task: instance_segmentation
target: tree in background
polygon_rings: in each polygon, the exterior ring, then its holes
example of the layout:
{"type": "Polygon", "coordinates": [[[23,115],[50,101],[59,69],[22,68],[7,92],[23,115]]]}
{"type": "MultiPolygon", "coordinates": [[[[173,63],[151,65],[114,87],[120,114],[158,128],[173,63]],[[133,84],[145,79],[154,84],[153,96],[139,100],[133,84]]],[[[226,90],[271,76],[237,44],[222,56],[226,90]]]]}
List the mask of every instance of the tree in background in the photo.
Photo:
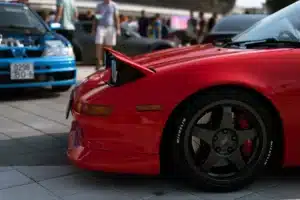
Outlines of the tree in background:
{"type": "Polygon", "coordinates": [[[266,2],[266,6],[269,12],[272,13],[273,13],[293,3],[297,1],[298,0],[267,0],[266,2]]]}

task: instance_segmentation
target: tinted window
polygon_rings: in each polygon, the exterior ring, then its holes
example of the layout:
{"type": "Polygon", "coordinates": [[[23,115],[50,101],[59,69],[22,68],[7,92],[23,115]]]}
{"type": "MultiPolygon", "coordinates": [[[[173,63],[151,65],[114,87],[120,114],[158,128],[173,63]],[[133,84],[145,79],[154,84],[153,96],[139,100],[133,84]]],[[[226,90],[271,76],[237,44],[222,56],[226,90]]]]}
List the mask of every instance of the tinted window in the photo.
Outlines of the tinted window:
{"type": "MultiPolygon", "coordinates": [[[[40,32],[41,33],[45,33],[47,30],[46,26],[41,22],[37,15],[32,12],[27,6],[16,5],[12,5],[6,4],[8,5],[0,5],[0,28],[8,28],[14,26],[15,31],[17,26],[22,27],[24,32],[24,28],[34,29],[40,32]]],[[[22,31],[21,27],[19,31],[22,31]]]]}
{"type": "Polygon", "coordinates": [[[220,20],[215,26],[212,30],[212,32],[241,32],[247,29],[260,20],[263,19],[263,16],[259,15],[260,16],[250,15],[235,15],[237,16],[232,16],[226,17],[220,20]]]}

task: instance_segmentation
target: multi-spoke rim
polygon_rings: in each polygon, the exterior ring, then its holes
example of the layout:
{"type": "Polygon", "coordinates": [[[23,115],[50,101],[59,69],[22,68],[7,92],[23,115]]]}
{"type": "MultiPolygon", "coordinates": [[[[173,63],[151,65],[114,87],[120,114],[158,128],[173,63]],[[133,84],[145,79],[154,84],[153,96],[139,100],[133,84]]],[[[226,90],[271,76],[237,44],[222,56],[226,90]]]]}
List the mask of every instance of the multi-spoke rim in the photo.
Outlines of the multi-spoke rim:
{"type": "Polygon", "coordinates": [[[264,124],[261,118],[257,112],[245,103],[237,101],[230,100],[226,101],[220,101],[209,105],[199,111],[193,118],[187,127],[185,141],[185,154],[189,163],[193,165],[198,172],[207,174],[209,176],[217,178],[227,178],[237,176],[241,173],[247,171],[245,167],[253,167],[260,156],[265,142],[266,133],[264,124]]]}

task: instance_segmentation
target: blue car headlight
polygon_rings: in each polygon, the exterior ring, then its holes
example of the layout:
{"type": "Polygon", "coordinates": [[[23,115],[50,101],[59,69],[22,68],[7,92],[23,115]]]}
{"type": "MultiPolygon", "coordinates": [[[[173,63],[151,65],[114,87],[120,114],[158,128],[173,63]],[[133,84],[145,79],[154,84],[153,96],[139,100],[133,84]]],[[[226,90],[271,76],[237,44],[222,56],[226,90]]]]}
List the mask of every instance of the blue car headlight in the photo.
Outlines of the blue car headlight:
{"type": "Polygon", "coordinates": [[[72,46],[66,46],[62,41],[58,40],[50,40],[45,42],[46,45],[45,50],[43,54],[43,56],[66,56],[75,57],[74,52],[72,46]]]}

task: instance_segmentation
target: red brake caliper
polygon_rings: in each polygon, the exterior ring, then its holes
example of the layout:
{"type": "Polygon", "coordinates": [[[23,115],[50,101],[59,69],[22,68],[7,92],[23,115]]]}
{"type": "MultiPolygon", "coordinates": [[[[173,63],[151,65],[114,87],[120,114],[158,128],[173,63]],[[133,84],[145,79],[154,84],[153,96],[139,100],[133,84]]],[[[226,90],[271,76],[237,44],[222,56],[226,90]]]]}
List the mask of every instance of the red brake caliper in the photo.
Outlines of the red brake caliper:
{"type": "MultiPolygon", "coordinates": [[[[252,152],[252,142],[249,138],[248,140],[246,140],[243,146],[243,151],[246,156],[250,156],[252,152]]],[[[243,115],[241,115],[241,118],[239,120],[239,124],[241,129],[247,129],[249,128],[249,124],[247,120],[245,119],[243,115]]]]}

